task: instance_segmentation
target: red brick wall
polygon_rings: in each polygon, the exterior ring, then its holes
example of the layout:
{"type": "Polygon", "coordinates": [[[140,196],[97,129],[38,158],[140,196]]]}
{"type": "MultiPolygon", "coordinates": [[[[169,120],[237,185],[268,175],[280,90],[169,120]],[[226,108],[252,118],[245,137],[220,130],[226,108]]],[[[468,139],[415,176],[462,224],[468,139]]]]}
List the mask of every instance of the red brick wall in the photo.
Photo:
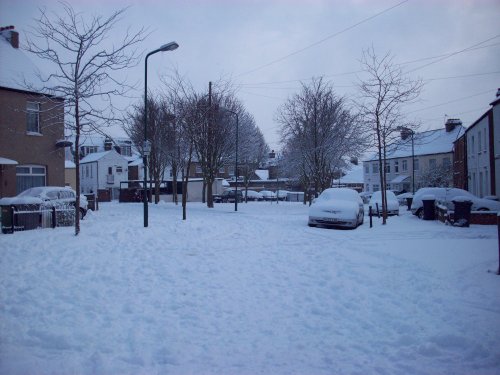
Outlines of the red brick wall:
{"type": "MultiPolygon", "coordinates": [[[[46,166],[46,185],[64,186],[64,148],[57,149],[55,145],[57,140],[64,138],[64,127],[63,123],[64,111],[61,100],[52,100],[44,96],[0,88],[0,156],[18,161],[19,165],[28,164],[46,166]],[[40,135],[28,135],[26,131],[26,106],[28,101],[40,102],[40,135]]],[[[16,192],[16,171],[15,166],[2,166],[3,170],[0,176],[0,196],[14,196],[16,192]]]]}

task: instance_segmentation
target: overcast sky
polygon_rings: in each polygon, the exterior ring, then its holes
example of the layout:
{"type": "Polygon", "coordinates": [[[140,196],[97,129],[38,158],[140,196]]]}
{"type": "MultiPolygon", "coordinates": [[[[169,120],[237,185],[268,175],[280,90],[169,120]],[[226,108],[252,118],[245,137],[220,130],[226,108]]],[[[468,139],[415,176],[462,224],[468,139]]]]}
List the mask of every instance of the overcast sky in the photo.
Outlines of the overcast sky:
{"type": "MultiPolygon", "coordinates": [[[[356,84],[363,76],[359,73],[362,51],[372,46],[378,54],[392,53],[397,63],[405,63],[404,68],[414,77],[420,77],[427,82],[419,102],[407,108],[409,118],[422,121],[422,130],[443,127],[445,116],[462,119],[467,127],[487,110],[500,84],[500,2],[496,0],[469,1],[461,0],[383,0],[323,1],[319,0],[287,1],[260,0],[166,1],[70,0],[75,9],[93,14],[108,15],[114,10],[130,5],[121,24],[137,29],[145,25],[152,33],[143,44],[144,51],[150,51],[169,41],[177,41],[180,46],[176,51],[157,54],[148,60],[149,86],[155,87],[161,75],[175,69],[192,81],[196,88],[208,90],[208,82],[222,78],[231,79],[238,89],[237,95],[256,120],[271,148],[279,148],[278,127],[274,120],[277,108],[300,87],[299,81],[324,76],[334,84],[337,94],[355,102],[357,93],[356,84]],[[445,55],[461,52],[449,57],[445,55]]],[[[24,44],[26,31],[33,25],[40,5],[57,12],[60,8],[58,2],[50,0],[0,0],[0,26],[14,25],[24,44]]],[[[145,68],[142,64],[130,70],[129,78],[142,84],[145,68]]],[[[113,37],[119,37],[120,29],[113,37]]],[[[113,135],[121,135],[116,129],[113,135]]],[[[137,97],[142,94],[140,86],[137,97]]]]}

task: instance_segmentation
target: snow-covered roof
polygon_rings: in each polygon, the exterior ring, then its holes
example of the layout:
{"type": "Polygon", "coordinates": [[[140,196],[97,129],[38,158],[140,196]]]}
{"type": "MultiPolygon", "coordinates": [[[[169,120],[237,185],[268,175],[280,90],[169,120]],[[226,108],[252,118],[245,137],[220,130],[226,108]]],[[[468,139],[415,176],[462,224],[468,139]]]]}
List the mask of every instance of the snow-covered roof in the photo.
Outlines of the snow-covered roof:
{"type": "Polygon", "coordinates": [[[69,160],[65,160],[65,168],[68,169],[74,169],[76,168],[76,164],[73,161],[69,160]]]}
{"type": "Polygon", "coordinates": [[[8,40],[0,33],[0,87],[8,88],[17,90],[30,91],[24,81],[29,84],[35,86],[41,86],[41,82],[36,73],[39,71],[35,64],[33,63],[25,52],[18,48],[14,48],[8,40]]]}
{"type": "Polygon", "coordinates": [[[0,165],[17,165],[18,163],[17,161],[3,157],[0,157],[0,165]]]}
{"type": "Polygon", "coordinates": [[[269,178],[269,170],[255,170],[255,174],[262,180],[268,180],[269,178]]]}
{"type": "MultiPolygon", "coordinates": [[[[415,133],[414,138],[414,155],[417,156],[439,154],[452,152],[453,148],[453,144],[465,131],[465,127],[461,126],[456,126],[454,129],[448,132],[445,128],[418,133],[415,133]]],[[[388,146],[387,159],[399,158],[412,156],[412,140],[410,135],[407,139],[403,140],[402,139],[388,146]]],[[[364,161],[371,161],[378,160],[378,154],[376,153],[364,161]]]]}
{"type": "Polygon", "coordinates": [[[80,164],[86,163],[95,162],[99,160],[111,152],[117,152],[113,150],[109,151],[93,153],[89,154],[83,158],[80,162],[80,164]]]}
{"type": "Polygon", "coordinates": [[[343,183],[358,184],[356,183],[362,184],[364,180],[363,179],[363,167],[360,165],[353,165],[353,166],[344,176],[337,180],[333,180],[335,184],[339,183],[343,183]]]}
{"type": "MultiPolygon", "coordinates": [[[[128,165],[131,166],[140,166],[144,163],[143,162],[142,158],[138,158],[136,159],[131,161],[130,160],[128,165]]],[[[130,158],[126,158],[127,160],[130,158]]]]}

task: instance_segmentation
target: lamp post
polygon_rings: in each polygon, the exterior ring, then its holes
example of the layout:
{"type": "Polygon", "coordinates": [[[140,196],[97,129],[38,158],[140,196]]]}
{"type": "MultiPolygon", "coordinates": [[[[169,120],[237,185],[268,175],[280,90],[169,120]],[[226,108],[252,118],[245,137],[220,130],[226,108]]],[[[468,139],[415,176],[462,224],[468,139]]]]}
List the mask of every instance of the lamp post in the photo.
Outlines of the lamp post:
{"type": "Polygon", "coordinates": [[[151,145],[148,140],[147,133],[147,72],[147,63],[149,56],[159,52],[172,51],[178,48],[180,46],[175,42],[171,42],[161,46],[161,47],[155,50],[148,53],[145,58],[145,81],[144,104],[144,136],[143,159],[144,179],[143,183],[144,195],[143,193],[144,213],[144,227],[148,227],[148,205],[147,182],[147,158],[151,150],[151,145]]]}
{"type": "Polygon", "coordinates": [[[237,211],[238,203],[238,143],[239,123],[239,117],[237,112],[228,109],[224,109],[228,112],[236,116],[236,141],[235,162],[235,211],[237,211]]]}
{"type": "Polygon", "coordinates": [[[414,142],[414,135],[415,133],[411,128],[401,126],[397,128],[401,133],[401,137],[404,141],[406,139],[408,134],[411,136],[412,156],[412,193],[415,194],[415,163],[414,142]]]}

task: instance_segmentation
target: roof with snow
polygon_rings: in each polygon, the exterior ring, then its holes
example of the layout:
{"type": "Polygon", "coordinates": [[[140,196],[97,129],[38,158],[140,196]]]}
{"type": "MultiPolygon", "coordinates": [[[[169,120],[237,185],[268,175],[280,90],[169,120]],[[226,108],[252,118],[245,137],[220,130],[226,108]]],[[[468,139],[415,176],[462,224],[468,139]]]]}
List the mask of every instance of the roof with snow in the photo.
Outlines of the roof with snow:
{"type": "Polygon", "coordinates": [[[89,154],[83,158],[80,162],[80,164],[86,163],[95,162],[99,160],[111,152],[115,152],[116,154],[116,151],[112,150],[109,151],[93,153],[89,154]]]}
{"type": "Polygon", "coordinates": [[[269,178],[269,170],[255,170],[255,174],[262,180],[268,180],[269,178]]]}
{"type": "Polygon", "coordinates": [[[36,73],[40,70],[35,65],[25,52],[18,48],[14,48],[8,40],[0,33],[0,87],[25,91],[34,91],[28,88],[28,85],[41,86],[41,82],[36,73]]]}
{"type": "Polygon", "coordinates": [[[345,175],[339,179],[334,180],[334,184],[340,183],[351,184],[361,184],[364,182],[363,175],[363,169],[362,165],[353,165],[351,169],[347,171],[345,175]]]}
{"type": "Polygon", "coordinates": [[[361,165],[353,165],[353,166],[350,171],[347,172],[344,176],[337,180],[332,181],[335,183],[352,184],[362,184],[363,182],[363,166],[361,165]]]}
{"type": "MultiPolygon", "coordinates": [[[[417,156],[439,154],[452,152],[453,148],[453,144],[460,136],[464,134],[466,128],[462,126],[456,126],[454,129],[448,132],[445,128],[418,133],[415,133],[414,138],[414,155],[417,156]]],[[[412,141],[411,136],[404,140],[402,139],[388,146],[387,154],[386,158],[389,159],[408,157],[412,157],[412,141]]],[[[371,161],[378,160],[378,154],[376,153],[364,161],[371,161]]]]}
{"type": "Polygon", "coordinates": [[[74,169],[76,168],[76,164],[73,161],[69,160],[65,160],[65,168],[68,169],[74,169]]]}

